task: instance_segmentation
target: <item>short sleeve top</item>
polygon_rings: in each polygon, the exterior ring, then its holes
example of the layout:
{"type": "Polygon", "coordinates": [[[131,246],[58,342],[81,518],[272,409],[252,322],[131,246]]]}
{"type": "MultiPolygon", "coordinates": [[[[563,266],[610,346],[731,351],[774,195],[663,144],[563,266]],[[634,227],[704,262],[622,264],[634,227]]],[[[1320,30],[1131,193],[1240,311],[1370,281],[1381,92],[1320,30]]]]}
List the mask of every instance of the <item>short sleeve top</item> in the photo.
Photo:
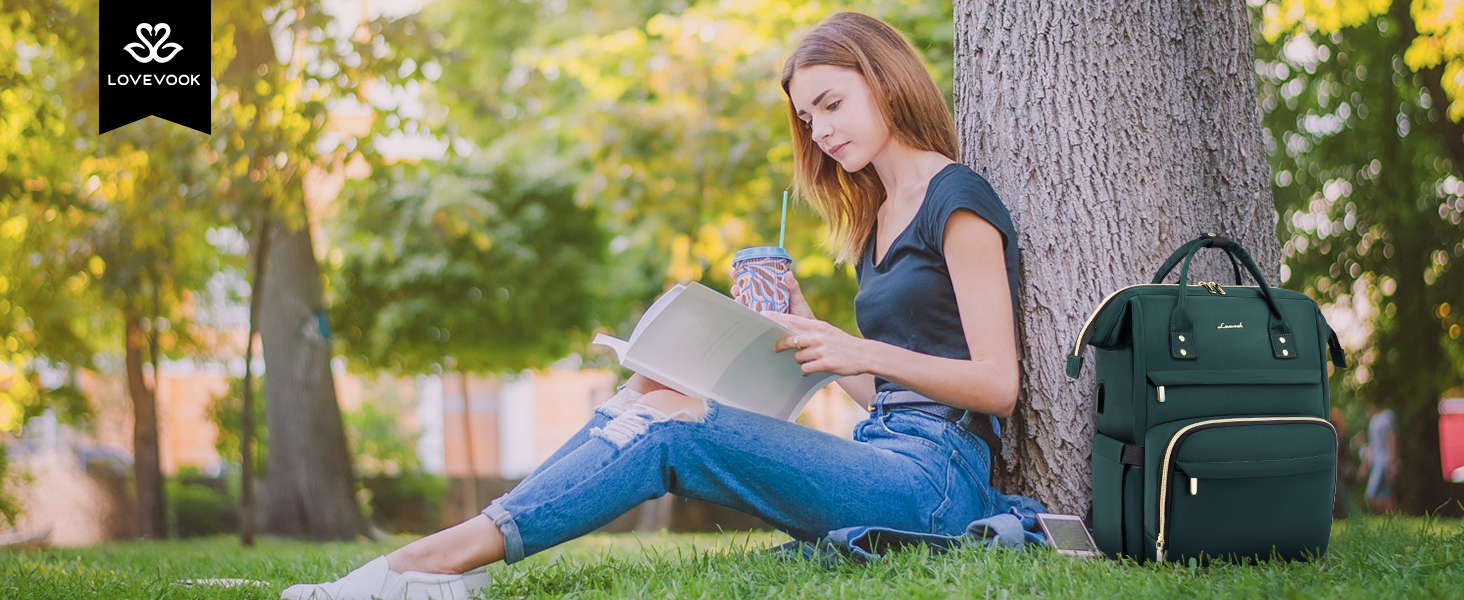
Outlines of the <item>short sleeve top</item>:
{"type": "MultiPolygon", "coordinates": [[[[937,173],[928,184],[924,200],[906,229],[896,237],[879,264],[873,262],[877,229],[871,232],[855,270],[859,288],[855,301],[856,322],[863,336],[924,354],[956,359],[969,359],[970,355],[943,249],[946,223],[957,210],[968,210],[992,224],[1002,235],[1004,259],[1015,324],[1019,279],[1019,261],[1016,237],[1009,213],[987,181],[964,164],[952,163],[937,173]]],[[[903,390],[903,386],[876,376],[876,391],[903,390]]]]}

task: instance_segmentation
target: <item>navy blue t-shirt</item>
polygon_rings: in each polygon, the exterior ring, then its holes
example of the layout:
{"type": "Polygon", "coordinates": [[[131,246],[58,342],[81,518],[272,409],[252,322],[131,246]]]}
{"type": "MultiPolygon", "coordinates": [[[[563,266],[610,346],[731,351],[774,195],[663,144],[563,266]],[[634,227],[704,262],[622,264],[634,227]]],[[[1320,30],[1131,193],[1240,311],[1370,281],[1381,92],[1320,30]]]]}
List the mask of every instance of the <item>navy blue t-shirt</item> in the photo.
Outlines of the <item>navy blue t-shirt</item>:
{"type": "MultiPolygon", "coordinates": [[[[1006,269],[1015,325],[1019,275],[1017,242],[1009,213],[987,181],[964,164],[952,163],[936,174],[928,184],[924,200],[906,229],[896,237],[878,266],[873,262],[877,229],[870,234],[855,272],[859,287],[855,300],[856,322],[863,336],[924,354],[956,359],[969,359],[970,355],[943,249],[944,233],[948,219],[956,210],[967,209],[991,224],[1002,234],[1006,269]]],[[[903,386],[876,376],[876,391],[903,390],[903,386]]]]}

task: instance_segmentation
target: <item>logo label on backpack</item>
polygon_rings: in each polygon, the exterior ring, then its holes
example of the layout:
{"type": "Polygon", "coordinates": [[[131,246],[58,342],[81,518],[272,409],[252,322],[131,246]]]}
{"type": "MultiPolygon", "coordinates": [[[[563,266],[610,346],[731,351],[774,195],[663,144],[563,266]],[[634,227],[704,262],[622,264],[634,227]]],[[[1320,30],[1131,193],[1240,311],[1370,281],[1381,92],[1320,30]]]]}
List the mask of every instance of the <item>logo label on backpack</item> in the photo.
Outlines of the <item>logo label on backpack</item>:
{"type": "Polygon", "coordinates": [[[1243,323],[1239,323],[1232,325],[1227,325],[1222,322],[1216,329],[1236,329],[1243,328],[1243,323]]]}

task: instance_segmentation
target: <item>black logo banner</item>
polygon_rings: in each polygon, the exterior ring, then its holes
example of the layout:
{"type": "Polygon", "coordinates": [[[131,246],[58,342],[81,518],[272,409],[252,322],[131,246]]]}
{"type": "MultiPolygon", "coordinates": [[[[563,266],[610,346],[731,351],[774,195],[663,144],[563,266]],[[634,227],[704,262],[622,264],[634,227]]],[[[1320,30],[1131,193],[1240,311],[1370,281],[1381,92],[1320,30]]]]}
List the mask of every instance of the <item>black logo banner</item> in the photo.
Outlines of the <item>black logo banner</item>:
{"type": "Polygon", "coordinates": [[[210,50],[211,2],[130,3],[126,8],[110,2],[103,4],[99,14],[100,34],[99,63],[100,67],[99,118],[101,134],[152,115],[207,134],[211,132],[210,50]]]}

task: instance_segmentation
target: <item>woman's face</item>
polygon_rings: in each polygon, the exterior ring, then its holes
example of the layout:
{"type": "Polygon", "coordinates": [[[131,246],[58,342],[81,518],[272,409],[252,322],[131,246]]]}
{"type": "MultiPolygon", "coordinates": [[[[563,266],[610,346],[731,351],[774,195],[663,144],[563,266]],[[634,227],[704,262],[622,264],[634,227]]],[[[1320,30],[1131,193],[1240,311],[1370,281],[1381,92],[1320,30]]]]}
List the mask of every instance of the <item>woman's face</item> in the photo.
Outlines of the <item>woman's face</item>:
{"type": "Polygon", "coordinates": [[[858,172],[883,150],[890,138],[888,128],[863,77],[857,71],[826,65],[812,65],[797,69],[789,82],[789,94],[795,111],[810,132],[813,141],[848,172],[858,172]]]}

